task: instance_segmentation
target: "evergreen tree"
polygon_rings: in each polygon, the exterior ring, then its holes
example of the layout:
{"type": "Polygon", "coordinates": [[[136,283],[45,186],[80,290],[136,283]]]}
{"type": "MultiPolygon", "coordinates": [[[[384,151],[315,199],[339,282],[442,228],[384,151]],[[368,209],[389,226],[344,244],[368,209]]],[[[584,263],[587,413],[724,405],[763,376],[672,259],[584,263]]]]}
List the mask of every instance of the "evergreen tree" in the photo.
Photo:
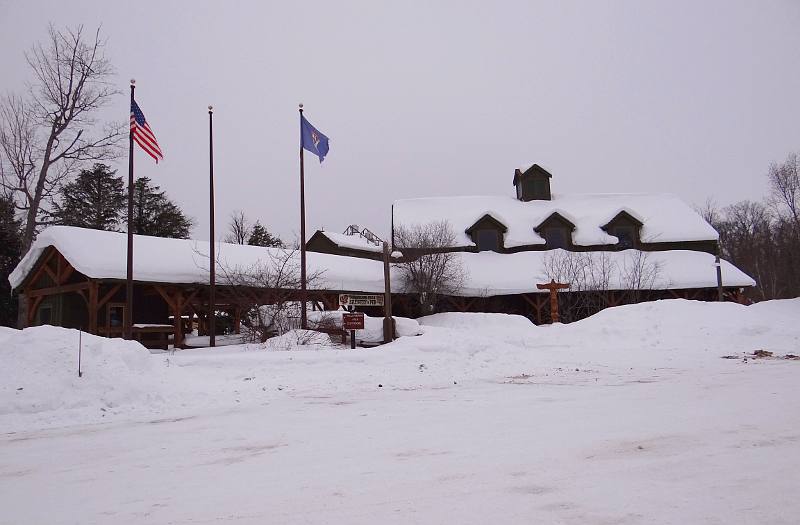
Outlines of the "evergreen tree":
{"type": "Polygon", "coordinates": [[[159,186],[152,185],[150,179],[145,176],[136,180],[134,184],[133,205],[134,210],[133,225],[135,234],[163,237],[178,238],[188,238],[193,224],[191,219],[186,216],[178,206],[169,199],[159,186]]]}
{"type": "Polygon", "coordinates": [[[59,191],[59,201],[55,203],[52,215],[55,224],[102,230],[114,231],[118,229],[119,222],[126,205],[123,179],[115,175],[117,171],[112,171],[105,164],[95,164],[91,170],[82,170],[75,180],[63,186],[59,191]]]}
{"type": "Polygon", "coordinates": [[[283,241],[278,237],[272,235],[258,220],[253,227],[248,241],[249,245],[268,247],[284,247],[283,241]]]}
{"type": "Polygon", "coordinates": [[[15,327],[17,323],[17,294],[12,295],[8,276],[18,263],[21,257],[22,241],[21,223],[15,218],[15,209],[12,201],[5,197],[0,197],[0,326],[10,326],[15,327]]]}

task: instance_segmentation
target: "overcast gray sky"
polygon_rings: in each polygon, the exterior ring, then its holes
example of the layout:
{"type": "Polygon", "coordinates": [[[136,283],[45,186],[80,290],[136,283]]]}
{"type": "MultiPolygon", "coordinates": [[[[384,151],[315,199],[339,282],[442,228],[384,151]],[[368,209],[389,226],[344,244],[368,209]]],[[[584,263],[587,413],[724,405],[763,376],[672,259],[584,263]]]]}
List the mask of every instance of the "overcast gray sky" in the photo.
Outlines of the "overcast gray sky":
{"type": "MultiPolygon", "coordinates": [[[[18,90],[31,78],[22,53],[45,35],[47,24],[102,26],[122,91],[127,89],[129,77],[137,78],[137,98],[167,157],[158,167],[141,150],[136,152],[137,176],[149,176],[198,221],[193,237],[208,238],[207,104],[215,105],[215,155],[217,231],[222,235],[229,213],[238,208],[289,240],[299,231],[298,102],[304,102],[308,119],[331,138],[331,153],[322,165],[307,156],[306,182],[309,232],[321,227],[340,232],[353,221],[384,236],[390,229],[390,203],[401,197],[513,193],[513,169],[537,161],[553,171],[553,192],[674,192],[688,202],[701,204],[709,196],[723,205],[747,198],[760,199],[767,191],[765,175],[768,165],[800,149],[800,1],[428,2],[161,2],[0,1],[0,91],[18,90]]],[[[127,120],[128,99],[121,95],[112,109],[116,119],[127,120]]],[[[120,175],[126,172],[127,160],[119,160],[120,175]]]]}

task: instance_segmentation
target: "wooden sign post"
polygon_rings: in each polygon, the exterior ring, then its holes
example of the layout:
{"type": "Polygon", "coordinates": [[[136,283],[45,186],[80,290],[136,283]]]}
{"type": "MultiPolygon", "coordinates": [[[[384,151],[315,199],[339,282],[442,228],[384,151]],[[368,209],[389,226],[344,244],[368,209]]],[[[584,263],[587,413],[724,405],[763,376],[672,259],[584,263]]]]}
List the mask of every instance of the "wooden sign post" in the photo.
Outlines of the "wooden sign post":
{"type": "Polygon", "coordinates": [[[551,315],[551,323],[560,322],[560,319],[558,307],[557,291],[561,289],[566,289],[570,287],[569,283],[558,283],[551,279],[551,282],[546,284],[537,284],[537,288],[549,290],[550,295],[551,315]]]}
{"type": "Polygon", "coordinates": [[[344,313],[342,317],[343,325],[343,330],[350,330],[351,342],[351,349],[356,349],[356,330],[364,330],[364,316],[363,312],[350,312],[348,313],[344,313]]]}

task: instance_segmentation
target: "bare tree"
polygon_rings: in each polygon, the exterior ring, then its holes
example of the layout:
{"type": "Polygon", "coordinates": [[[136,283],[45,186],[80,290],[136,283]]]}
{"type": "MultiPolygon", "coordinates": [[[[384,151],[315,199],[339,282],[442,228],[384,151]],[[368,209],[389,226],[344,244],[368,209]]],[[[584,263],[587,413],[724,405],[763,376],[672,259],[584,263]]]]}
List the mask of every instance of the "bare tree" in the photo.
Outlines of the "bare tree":
{"type": "Polygon", "coordinates": [[[662,271],[662,266],[660,262],[652,260],[650,252],[632,250],[627,253],[620,269],[620,285],[625,289],[628,296],[628,302],[635,303],[641,302],[645,298],[648,291],[653,290],[661,275],[662,271]]]}
{"type": "Polygon", "coordinates": [[[563,321],[568,322],[583,318],[598,312],[607,306],[607,297],[606,293],[610,288],[612,278],[618,270],[617,266],[607,252],[573,252],[562,250],[555,250],[545,255],[543,259],[544,275],[537,277],[542,280],[552,280],[570,284],[569,289],[560,293],[564,295],[564,300],[560,301],[560,312],[563,321]]]}
{"type": "MultiPolygon", "coordinates": [[[[250,266],[229,265],[219,258],[217,264],[218,282],[225,285],[224,299],[242,311],[242,323],[250,340],[256,342],[262,342],[271,337],[299,327],[301,303],[296,300],[301,285],[299,256],[295,250],[274,248],[264,250],[264,257],[250,266]]],[[[307,275],[308,286],[312,288],[321,279],[322,272],[314,271],[307,275]]]]}
{"type": "MultiPolygon", "coordinates": [[[[779,266],[782,260],[787,258],[787,253],[780,254],[780,245],[776,243],[778,234],[795,231],[795,226],[792,219],[782,225],[779,217],[775,217],[767,206],[759,202],[742,201],[724,208],[725,219],[718,226],[722,256],[736,264],[746,271],[756,280],[761,299],[767,299],[781,296],[781,286],[787,284],[782,282],[779,266]]],[[[786,252],[795,252],[790,247],[786,252]]],[[[785,238],[792,235],[781,235],[785,238]]]]}
{"type": "Polygon", "coordinates": [[[722,215],[716,201],[712,198],[708,197],[703,205],[704,206],[694,206],[694,210],[709,224],[716,229],[718,224],[722,221],[722,215]]]}
{"type": "Polygon", "coordinates": [[[105,41],[101,39],[99,29],[89,38],[81,26],[74,29],[59,30],[50,25],[46,42],[36,44],[25,57],[36,78],[26,97],[10,95],[0,101],[0,161],[5,165],[1,173],[0,182],[4,192],[12,197],[16,208],[23,213],[23,250],[29,247],[42,220],[43,207],[60,184],[84,163],[111,160],[119,155],[119,142],[124,136],[124,125],[106,123],[98,133],[92,133],[97,123],[93,115],[120,92],[109,82],[115,71],[105,55],[105,41]]]}
{"type": "Polygon", "coordinates": [[[794,224],[796,231],[800,231],[800,159],[796,153],[791,153],[784,162],[780,164],[774,163],[770,165],[768,172],[772,201],[779,215],[788,216],[794,224]]]}
{"type": "Polygon", "coordinates": [[[226,242],[243,245],[247,243],[250,237],[252,229],[252,226],[242,210],[236,210],[231,214],[229,226],[229,232],[225,239],[226,242]]]}
{"type": "Polygon", "coordinates": [[[446,295],[455,295],[463,286],[466,277],[466,273],[458,253],[447,250],[455,246],[455,234],[448,221],[441,221],[407,227],[401,227],[395,230],[395,247],[403,253],[405,261],[398,264],[403,282],[404,292],[418,295],[423,315],[433,313],[440,297],[446,295]]]}

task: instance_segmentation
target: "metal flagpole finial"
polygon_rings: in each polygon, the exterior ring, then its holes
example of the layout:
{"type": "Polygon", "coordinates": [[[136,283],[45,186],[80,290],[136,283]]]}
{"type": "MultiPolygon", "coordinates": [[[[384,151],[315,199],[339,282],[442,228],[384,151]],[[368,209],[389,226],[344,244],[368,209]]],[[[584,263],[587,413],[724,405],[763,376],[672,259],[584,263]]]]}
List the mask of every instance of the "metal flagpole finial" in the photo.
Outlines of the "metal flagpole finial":
{"type": "Polygon", "coordinates": [[[303,103],[299,103],[299,109],[302,110],[304,106],[303,107],[303,103]]]}
{"type": "Polygon", "coordinates": [[[213,111],[213,107],[214,106],[210,105],[208,107],[209,112],[212,112],[213,111]]]}
{"type": "Polygon", "coordinates": [[[135,85],[136,81],[135,79],[131,78],[130,81],[130,83],[132,86],[135,85]]]}

